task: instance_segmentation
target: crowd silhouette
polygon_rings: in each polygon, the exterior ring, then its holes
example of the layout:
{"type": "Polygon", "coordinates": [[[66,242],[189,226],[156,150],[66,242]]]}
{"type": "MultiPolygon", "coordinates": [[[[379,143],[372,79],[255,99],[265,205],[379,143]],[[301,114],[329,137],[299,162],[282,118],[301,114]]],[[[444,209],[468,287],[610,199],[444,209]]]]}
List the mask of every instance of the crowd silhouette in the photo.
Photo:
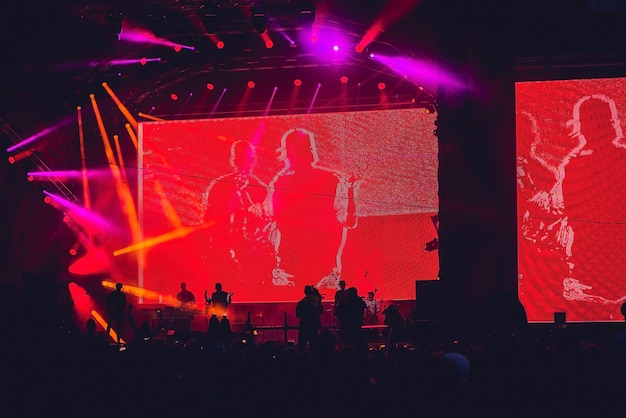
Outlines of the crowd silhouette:
{"type": "Polygon", "coordinates": [[[10,416],[36,416],[53,412],[69,416],[162,416],[168,414],[246,416],[262,413],[274,416],[374,416],[382,414],[400,416],[562,416],[603,415],[620,407],[624,378],[624,334],[606,333],[593,339],[584,339],[566,327],[524,338],[514,335],[505,338],[486,335],[467,340],[449,340],[432,335],[412,336],[388,345],[372,346],[362,351],[346,343],[329,327],[321,328],[315,337],[315,343],[305,348],[289,342],[244,340],[231,329],[227,319],[213,316],[206,334],[200,338],[160,338],[153,331],[148,339],[138,328],[136,337],[140,343],[130,343],[122,350],[90,321],[85,332],[60,332],[58,336],[37,341],[14,341],[1,344],[3,411],[10,416]]]}

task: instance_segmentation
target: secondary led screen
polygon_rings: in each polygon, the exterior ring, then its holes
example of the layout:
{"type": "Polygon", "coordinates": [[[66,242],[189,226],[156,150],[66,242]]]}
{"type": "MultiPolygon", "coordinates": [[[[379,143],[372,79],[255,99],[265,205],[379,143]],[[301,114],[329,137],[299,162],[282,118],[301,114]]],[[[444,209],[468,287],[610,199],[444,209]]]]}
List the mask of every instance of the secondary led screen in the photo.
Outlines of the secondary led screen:
{"type": "Polygon", "coordinates": [[[567,321],[623,321],[619,306],[626,300],[626,257],[626,141],[623,134],[626,106],[626,78],[522,82],[516,84],[519,297],[530,321],[539,322],[553,321],[554,312],[565,312],[567,321]]]}
{"type": "Polygon", "coordinates": [[[302,298],[305,285],[315,285],[327,299],[332,299],[339,280],[357,288],[361,296],[372,290],[383,300],[410,300],[415,298],[415,281],[437,279],[439,267],[438,251],[426,249],[426,244],[437,238],[438,188],[438,151],[436,138],[433,134],[435,116],[418,109],[141,123],[139,131],[140,150],[139,214],[146,247],[144,267],[139,270],[139,285],[164,295],[176,295],[182,281],[200,299],[203,291],[212,292],[217,282],[233,295],[233,302],[294,301],[302,298]]]}

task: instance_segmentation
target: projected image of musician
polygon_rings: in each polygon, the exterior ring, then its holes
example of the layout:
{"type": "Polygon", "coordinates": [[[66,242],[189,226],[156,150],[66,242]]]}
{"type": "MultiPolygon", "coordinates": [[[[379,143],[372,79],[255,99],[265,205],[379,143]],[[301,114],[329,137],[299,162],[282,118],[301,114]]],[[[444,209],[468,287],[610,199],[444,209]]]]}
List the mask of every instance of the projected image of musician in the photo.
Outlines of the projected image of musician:
{"type": "Polygon", "coordinates": [[[563,166],[566,160],[563,155],[550,148],[539,129],[536,117],[528,112],[522,111],[517,113],[517,136],[518,140],[517,161],[518,217],[520,258],[519,269],[519,289],[521,300],[526,300],[540,292],[548,302],[541,314],[550,318],[562,296],[562,280],[569,275],[569,261],[573,239],[573,231],[564,212],[564,205],[562,185],[564,174],[563,166]],[[536,271],[543,271],[553,270],[555,274],[535,276],[536,271]]]}
{"type": "Polygon", "coordinates": [[[254,174],[256,163],[256,150],[248,141],[235,141],[231,147],[230,165],[234,171],[214,179],[204,193],[202,223],[214,223],[210,229],[209,257],[210,273],[211,277],[222,280],[232,280],[242,284],[269,275],[275,263],[275,255],[277,242],[275,225],[272,220],[269,196],[269,186],[254,174]],[[262,272],[268,272],[264,276],[262,272]]]}
{"type": "Polygon", "coordinates": [[[277,263],[273,273],[273,285],[278,286],[295,286],[299,289],[310,283],[320,290],[338,288],[342,269],[342,255],[349,229],[355,228],[357,224],[355,197],[359,181],[352,176],[347,176],[337,171],[318,165],[319,158],[313,133],[304,129],[290,129],[282,136],[279,159],[286,165],[277,174],[270,184],[273,215],[278,230],[277,255],[277,263]]]}
{"type": "Polygon", "coordinates": [[[598,302],[605,304],[617,304],[626,299],[623,280],[618,279],[624,271],[622,261],[626,252],[626,209],[622,192],[626,186],[626,171],[624,163],[626,156],[626,146],[615,102],[602,93],[581,97],[575,104],[573,110],[573,119],[568,122],[572,129],[571,136],[578,139],[579,143],[565,167],[563,190],[566,212],[574,232],[571,263],[571,274],[564,282],[564,297],[571,301],[598,302]]]}

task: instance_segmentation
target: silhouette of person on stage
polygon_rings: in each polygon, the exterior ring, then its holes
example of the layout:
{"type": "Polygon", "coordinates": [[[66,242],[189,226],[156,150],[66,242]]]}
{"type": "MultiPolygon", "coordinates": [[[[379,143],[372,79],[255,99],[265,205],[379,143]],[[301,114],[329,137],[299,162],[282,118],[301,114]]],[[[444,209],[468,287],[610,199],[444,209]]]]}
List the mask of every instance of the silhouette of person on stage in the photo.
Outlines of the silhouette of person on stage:
{"type": "Polygon", "coordinates": [[[355,346],[361,343],[363,339],[362,327],[364,320],[364,313],[366,305],[362,298],[358,295],[358,291],[356,287],[351,287],[347,289],[347,296],[344,302],[339,305],[337,311],[337,317],[339,321],[340,329],[340,338],[345,345],[351,346],[355,346]]]}
{"type": "Polygon", "coordinates": [[[319,158],[313,134],[305,129],[291,129],[284,134],[281,141],[281,157],[286,166],[275,176],[270,185],[273,215],[278,230],[277,265],[273,272],[273,285],[278,286],[294,286],[314,282],[317,289],[337,289],[342,271],[342,253],[347,239],[348,229],[356,227],[357,221],[355,202],[355,190],[359,182],[353,176],[349,178],[336,171],[324,168],[318,165],[319,158]]]}
{"type": "Polygon", "coordinates": [[[254,174],[254,170],[257,160],[255,147],[249,141],[235,141],[231,147],[230,163],[232,171],[213,180],[203,195],[203,204],[204,210],[201,220],[203,224],[210,224],[209,233],[211,275],[215,277],[230,277],[245,285],[236,287],[241,290],[254,288],[254,286],[245,286],[251,277],[263,276],[261,272],[266,271],[268,276],[275,265],[276,226],[271,217],[271,203],[269,197],[269,186],[254,174]]]}
{"type": "Polygon", "coordinates": [[[365,325],[377,325],[379,320],[378,315],[380,311],[380,305],[379,301],[375,297],[375,291],[369,291],[367,296],[364,300],[366,307],[365,309],[364,322],[365,325]]]}
{"type": "Polygon", "coordinates": [[[301,350],[306,350],[307,346],[311,352],[314,351],[318,334],[322,326],[321,316],[323,312],[322,298],[318,290],[313,286],[307,285],[304,289],[305,296],[296,304],[296,316],[299,320],[297,347],[301,350]]]}
{"type": "Polygon", "coordinates": [[[206,305],[211,307],[213,312],[218,315],[226,315],[228,307],[232,301],[232,297],[233,293],[224,291],[221,284],[219,282],[215,284],[215,290],[209,298],[207,290],[204,292],[205,300],[206,305]]]}
{"type": "MultiPolygon", "coordinates": [[[[615,103],[605,95],[583,96],[574,106],[571,135],[578,138],[579,144],[566,166],[563,187],[566,214],[574,233],[571,262],[571,274],[563,283],[565,300],[580,301],[619,304],[625,300],[623,282],[620,278],[626,266],[623,261],[626,257],[626,208],[623,192],[626,188],[626,146],[615,103]]],[[[576,312],[569,308],[567,313],[576,316],[576,312]]]]}
{"type": "Polygon", "coordinates": [[[404,323],[404,319],[396,305],[391,304],[382,312],[384,316],[384,324],[389,327],[389,342],[398,342],[402,341],[405,337],[404,323]]]}
{"type": "Polygon", "coordinates": [[[187,310],[194,310],[196,307],[196,303],[197,303],[195,295],[190,291],[187,288],[186,282],[181,282],[180,287],[181,290],[177,293],[176,298],[179,304],[179,308],[187,310]]]}
{"type": "Polygon", "coordinates": [[[108,320],[106,331],[106,335],[109,337],[113,321],[115,324],[115,330],[117,334],[117,343],[120,345],[123,320],[125,314],[126,300],[126,296],[122,291],[123,284],[118,282],[115,286],[115,290],[111,291],[107,297],[106,301],[106,305],[108,320]]]}
{"type": "Polygon", "coordinates": [[[162,332],[163,328],[162,314],[157,311],[157,317],[158,321],[155,329],[152,329],[149,321],[145,320],[141,322],[140,326],[137,326],[132,310],[134,304],[130,303],[128,310],[128,320],[134,334],[133,338],[130,342],[130,346],[134,347],[151,346],[154,341],[154,338],[158,336],[162,332]]]}
{"type": "Polygon", "coordinates": [[[338,284],[339,288],[336,291],[334,297],[334,303],[333,312],[335,316],[336,317],[337,317],[337,313],[340,305],[346,300],[348,296],[348,292],[346,288],[346,284],[345,280],[340,280],[338,284]]]}

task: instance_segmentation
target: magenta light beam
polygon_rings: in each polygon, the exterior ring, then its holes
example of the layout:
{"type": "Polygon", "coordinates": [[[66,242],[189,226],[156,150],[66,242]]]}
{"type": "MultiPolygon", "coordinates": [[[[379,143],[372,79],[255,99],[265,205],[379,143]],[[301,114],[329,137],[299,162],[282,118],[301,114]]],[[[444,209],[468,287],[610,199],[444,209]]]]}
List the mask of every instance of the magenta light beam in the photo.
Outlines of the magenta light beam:
{"type": "Polygon", "coordinates": [[[265,111],[264,116],[267,116],[268,114],[274,98],[277,91],[278,87],[275,86],[273,90],[273,92],[267,105],[265,111]]]}
{"type": "Polygon", "coordinates": [[[149,62],[160,62],[162,58],[158,57],[156,58],[152,58],[130,59],[120,59],[109,61],[108,64],[113,65],[126,65],[139,64],[144,65],[149,62]]]}
{"type": "Polygon", "coordinates": [[[25,146],[33,143],[45,136],[57,130],[63,126],[69,123],[73,118],[69,117],[60,122],[35,134],[24,140],[6,149],[9,154],[17,149],[25,147],[25,146]]]}
{"type": "Polygon", "coordinates": [[[318,83],[317,87],[310,104],[308,110],[307,109],[307,114],[311,113],[312,110],[315,102],[316,100],[316,98],[321,87],[321,83],[318,83]]]}
{"type": "Polygon", "coordinates": [[[376,54],[369,54],[371,58],[387,66],[395,73],[401,75],[414,82],[421,84],[430,83],[435,84],[441,84],[447,87],[458,89],[462,89],[464,84],[451,74],[431,63],[425,61],[413,59],[405,57],[393,57],[376,54]]]}
{"type": "Polygon", "coordinates": [[[79,206],[60,196],[44,190],[43,192],[46,196],[50,197],[55,204],[54,206],[63,209],[66,213],[71,213],[73,218],[80,219],[86,221],[90,224],[103,228],[107,230],[112,230],[113,226],[107,221],[94,212],[88,210],[83,207],[79,206]]]}
{"type": "MultiPolygon", "coordinates": [[[[82,171],[74,170],[67,170],[63,171],[59,171],[29,172],[26,174],[34,179],[33,180],[43,181],[62,180],[60,181],[69,180],[81,180],[83,175],[82,171]]],[[[98,169],[94,170],[89,170],[89,177],[92,178],[104,177],[110,174],[108,170],[103,170],[98,169]]]]}
{"type": "Polygon", "coordinates": [[[191,50],[195,50],[194,46],[181,45],[168,40],[156,37],[152,32],[144,29],[131,27],[122,28],[119,40],[134,43],[143,43],[166,46],[174,48],[179,48],[191,50]]]}
{"type": "Polygon", "coordinates": [[[224,88],[221,94],[216,102],[213,107],[211,111],[210,116],[214,116],[213,115],[216,111],[223,97],[227,90],[228,89],[224,88]]]}

